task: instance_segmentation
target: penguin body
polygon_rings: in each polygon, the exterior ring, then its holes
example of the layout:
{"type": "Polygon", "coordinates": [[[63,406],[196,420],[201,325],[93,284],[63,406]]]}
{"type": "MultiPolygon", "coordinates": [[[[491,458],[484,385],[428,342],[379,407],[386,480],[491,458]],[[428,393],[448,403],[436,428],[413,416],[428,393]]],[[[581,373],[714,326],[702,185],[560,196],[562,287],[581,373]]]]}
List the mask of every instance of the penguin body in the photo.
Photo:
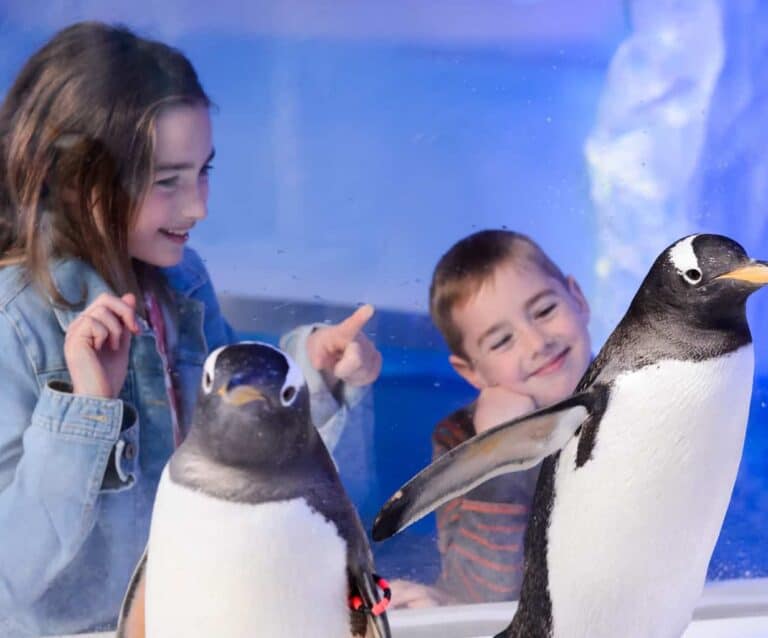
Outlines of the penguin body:
{"type": "Polygon", "coordinates": [[[180,636],[225,636],[233,638],[260,636],[350,636],[345,543],[336,527],[302,498],[264,503],[256,506],[222,500],[173,482],[166,473],[157,496],[157,506],[162,513],[153,523],[149,541],[150,555],[147,572],[146,628],[148,636],[171,635],[169,627],[180,636]],[[204,614],[189,613],[192,604],[206,610],[204,614]],[[323,627],[314,635],[312,627],[323,627]]]}
{"type": "Polygon", "coordinates": [[[496,475],[533,466],[543,460],[525,540],[525,565],[519,605],[511,625],[498,636],[521,638],[679,638],[685,630],[706,576],[706,569],[726,511],[742,451],[752,385],[753,353],[744,307],[748,295],[768,281],[768,266],[749,259],[739,245],[724,236],[696,235],[677,241],[658,257],[624,317],[584,375],[572,397],[478,435],[443,456],[409,482],[384,505],[373,527],[374,540],[385,538],[441,504],[496,475]]]}
{"type": "Polygon", "coordinates": [[[744,380],[752,378],[752,347],[745,346],[731,354],[701,362],[663,361],[640,370],[621,374],[614,380],[590,461],[578,468],[577,460],[580,437],[574,437],[560,453],[554,473],[546,558],[554,637],[621,636],[625,638],[680,637],[690,620],[690,611],[695,606],[728,503],[742,451],[751,384],[744,380]],[[649,615],[649,608],[666,612],[649,615]],[[607,578],[595,578],[596,569],[607,578]]]}
{"type": "Polygon", "coordinates": [[[158,638],[173,636],[239,638],[258,636],[279,636],[343,638],[368,635],[380,638],[390,636],[386,616],[350,610],[349,599],[358,595],[366,607],[374,607],[379,601],[370,549],[357,513],[344,491],[331,458],[309,418],[308,390],[297,368],[285,354],[265,344],[241,343],[214,351],[206,362],[193,430],[171,458],[162,475],[154,508],[147,551],[135,574],[121,612],[118,636],[158,638]]]}

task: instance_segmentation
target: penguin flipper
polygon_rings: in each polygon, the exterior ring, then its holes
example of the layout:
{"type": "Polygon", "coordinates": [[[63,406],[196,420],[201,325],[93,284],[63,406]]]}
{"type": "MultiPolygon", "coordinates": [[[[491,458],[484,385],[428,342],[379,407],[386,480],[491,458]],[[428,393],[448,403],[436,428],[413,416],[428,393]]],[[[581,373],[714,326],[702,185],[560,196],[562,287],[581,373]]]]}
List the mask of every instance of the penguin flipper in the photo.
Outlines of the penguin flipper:
{"type": "Polygon", "coordinates": [[[524,416],[499,425],[468,440],[444,454],[410,480],[385,503],[376,518],[372,532],[373,540],[384,540],[431,512],[444,503],[463,494],[494,476],[527,469],[536,465],[546,457],[560,450],[594,411],[604,404],[604,387],[594,386],[588,390],[572,396],[562,401],[524,416]]]}
{"type": "Polygon", "coordinates": [[[124,597],[119,616],[116,638],[145,638],[145,583],[146,567],[148,550],[146,548],[133,573],[124,597]]]}
{"type": "Polygon", "coordinates": [[[350,622],[352,629],[352,635],[367,638],[392,638],[386,611],[378,612],[377,607],[381,605],[381,600],[374,574],[366,568],[358,571],[350,569],[348,572],[351,591],[353,595],[358,595],[362,601],[363,607],[368,610],[373,610],[377,613],[350,610],[350,622]]]}

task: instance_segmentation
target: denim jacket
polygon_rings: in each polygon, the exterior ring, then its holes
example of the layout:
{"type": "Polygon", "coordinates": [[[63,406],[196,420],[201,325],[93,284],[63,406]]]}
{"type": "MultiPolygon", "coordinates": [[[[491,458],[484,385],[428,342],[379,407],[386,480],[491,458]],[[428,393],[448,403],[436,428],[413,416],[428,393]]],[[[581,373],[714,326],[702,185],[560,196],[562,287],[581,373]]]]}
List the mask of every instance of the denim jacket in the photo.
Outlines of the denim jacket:
{"type": "MultiPolygon", "coordinates": [[[[148,325],[132,339],[126,382],[117,400],[73,395],[63,352],[65,331],[74,318],[102,292],[110,292],[104,281],[86,264],[74,259],[57,262],[53,269],[54,282],[67,300],[84,300],[72,310],[55,306],[38,288],[25,282],[19,267],[10,266],[0,270],[0,569],[0,635],[5,638],[88,631],[112,626],[129,579],[147,540],[153,500],[162,469],[173,451],[172,426],[161,360],[148,325]]],[[[172,366],[178,391],[181,422],[188,427],[196,398],[203,361],[210,350],[237,339],[222,315],[202,260],[189,249],[179,265],[166,271],[179,317],[172,366]]],[[[360,402],[366,391],[342,388],[340,405],[308,363],[304,348],[310,326],[292,331],[281,343],[303,367],[311,390],[313,418],[330,449],[340,437],[350,408],[360,402]]]]}

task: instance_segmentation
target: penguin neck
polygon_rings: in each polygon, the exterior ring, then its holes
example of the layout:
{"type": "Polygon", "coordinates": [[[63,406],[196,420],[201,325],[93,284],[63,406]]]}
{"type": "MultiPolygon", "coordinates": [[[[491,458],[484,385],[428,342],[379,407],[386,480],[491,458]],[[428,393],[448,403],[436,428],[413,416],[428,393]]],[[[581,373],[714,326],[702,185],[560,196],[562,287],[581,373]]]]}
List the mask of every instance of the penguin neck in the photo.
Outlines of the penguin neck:
{"type": "Polygon", "coordinates": [[[317,432],[312,428],[313,432],[308,441],[294,454],[289,457],[273,455],[265,461],[263,457],[245,462],[233,462],[211,453],[209,443],[201,432],[193,429],[171,459],[168,469],[171,478],[174,482],[208,494],[234,501],[244,501],[283,500],[293,498],[301,493],[296,486],[303,484],[305,474],[317,471],[320,475],[333,474],[332,460],[327,468],[323,461],[324,457],[330,459],[329,454],[317,454],[323,444],[317,432]]]}
{"type": "Polygon", "coordinates": [[[727,354],[750,344],[752,340],[743,303],[735,304],[731,309],[720,308],[714,313],[691,312],[689,308],[642,302],[635,299],[626,314],[601,350],[592,368],[593,372],[592,378],[599,376],[607,381],[622,371],[636,369],[664,360],[702,361],[727,354]]]}
{"type": "Polygon", "coordinates": [[[193,427],[188,437],[188,448],[220,465],[235,468],[241,468],[249,472],[260,471],[267,473],[294,465],[301,465],[304,459],[311,454],[319,439],[319,434],[311,424],[299,423],[274,433],[272,437],[268,435],[233,441],[212,433],[203,427],[193,427]]]}

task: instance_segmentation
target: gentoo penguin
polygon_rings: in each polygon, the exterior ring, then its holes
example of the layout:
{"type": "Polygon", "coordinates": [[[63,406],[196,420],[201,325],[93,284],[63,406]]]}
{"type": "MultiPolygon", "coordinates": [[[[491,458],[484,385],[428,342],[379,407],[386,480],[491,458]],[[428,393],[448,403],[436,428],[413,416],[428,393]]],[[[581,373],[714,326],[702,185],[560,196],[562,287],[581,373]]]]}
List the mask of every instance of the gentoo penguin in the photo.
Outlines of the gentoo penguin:
{"type": "Polygon", "coordinates": [[[192,430],[172,456],[160,479],[146,552],[131,581],[121,610],[117,636],[161,638],[345,637],[366,635],[381,638],[390,636],[385,610],[389,594],[386,582],[375,575],[372,556],[363,527],[342,486],[334,464],[310,418],[308,389],[299,368],[285,353],[264,343],[245,342],[217,349],[206,359],[192,430]]]}
{"type": "Polygon", "coordinates": [[[525,540],[525,561],[521,597],[513,621],[498,637],[539,638],[680,638],[703,587],[708,563],[726,511],[741,456],[753,377],[753,351],[745,311],[746,297],[768,281],[768,264],[749,259],[742,247],[727,237],[701,234],[683,238],[665,250],[654,263],[623,318],[568,399],[486,431],[447,453],[412,479],[384,505],[373,527],[374,540],[386,538],[445,502],[496,475],[529,467],[544,459],[525,540]]]}

